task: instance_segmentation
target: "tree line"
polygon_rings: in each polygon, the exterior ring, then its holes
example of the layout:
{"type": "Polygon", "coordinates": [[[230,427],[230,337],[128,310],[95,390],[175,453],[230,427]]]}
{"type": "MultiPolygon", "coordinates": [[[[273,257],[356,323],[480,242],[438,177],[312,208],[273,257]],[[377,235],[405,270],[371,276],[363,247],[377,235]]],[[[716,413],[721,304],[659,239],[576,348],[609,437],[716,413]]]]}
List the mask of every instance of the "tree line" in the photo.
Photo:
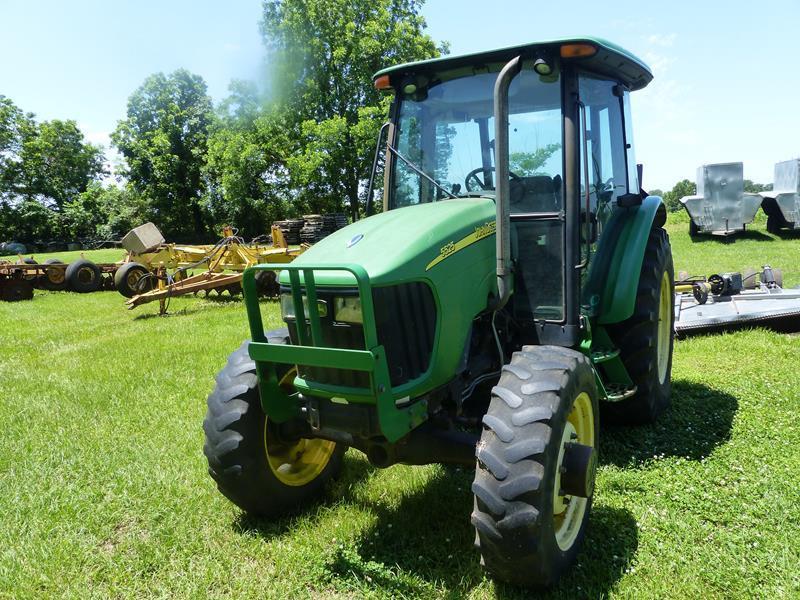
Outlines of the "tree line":
{"type": "Polygon", "coordinates": [[[255,82],[232,81],[228,97],[214,106],[203,78],[184,69],[151,75],[129,97],[126,114],[111,135],[111,142],[124,160],[110,183],[102,148],[88,143],[74,121],[39,121],[0,95],[0,239],[28,241],[76,238],[117,239],[129,229],[148,220],[156,223],[169,240],[200,241],[217,238],[222,224],[233,224],[246,238],[264,234],[273,220],[310,212],[347,212],[354,218],[363,210],[377,134],[388,113],[388,100],[372,87],[371,74],[388,65],[435,57],[447,52],[447,44],[438,44],[427,34],[419,0],[266,0],[260,21],[268,85],[259,87],[255,82]]]}

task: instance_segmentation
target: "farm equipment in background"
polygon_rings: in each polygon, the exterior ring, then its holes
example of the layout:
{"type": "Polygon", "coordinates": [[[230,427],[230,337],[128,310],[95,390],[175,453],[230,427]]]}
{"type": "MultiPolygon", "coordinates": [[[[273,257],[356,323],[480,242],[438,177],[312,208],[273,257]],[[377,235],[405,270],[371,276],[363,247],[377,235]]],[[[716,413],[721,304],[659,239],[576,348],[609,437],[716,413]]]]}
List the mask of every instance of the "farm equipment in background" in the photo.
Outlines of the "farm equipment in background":
{"type": "MultiPolygon", "coordinates": [[[[133,230],[123,238],[123,245],[128,251],[128,255],[115,274],[115,287],[122,295],[127,297],[126,306],[130,309],[145,303],[159,301],[161,315],[166,311],[168,300],[173,297],[215,290],[218,294],[227,291],[231,296],[241,292],[242,272],[248,267],[263,263],[278,264],[289,263],[307,248],[306,243],[297,249],[290,249],[279,227],[272,226],[272,245],[247,243],[229,227],[224,227],[222,239],[215,244],[195,246],[189,245],[165,244],[163,238],[155,225],[148,223],[133,230]],[[192,270],[201,268],[203,273],[192,274],[192,270]]],[[[259,296],[277,296],[279,291],[275,271],[263,271],[258,279],[259,296]]]]}
{"type": "Polygon", "coordinates": [[[745,231],[746,225],[752,223],[762,201],[758,194],[744,192],[743,163],[706,164],[698,168],[696,178],[697,194],[679,199],[690,217],[689,231],[692,236],[702,233],[725,236],[741,231],[745,231]]]}
{"type": "MultiPolygon", "coordinates": [[[[382,127],[376,154],[385,147],[384,173],[370,179],[383,181],[383,210],[328,236],[288,265],[260,264],[245,270],[242,284],[252,338],[231,355],[207,401],[204,450],[212,476],[223,495],[252,515],[276,517],[311,501],[340,470],[346,447],[360,449],[373,465],[452,463],[474,467],[472,523],[484,567],[497,579],[527,586],[550,586],[574,561],[585,533],[593,495],[598,446],[600,400],[612,420],[651,423],[670,403],[674,313],[673,268],[663,200],[642,191],[634,155],[629,93],[645,87],[653,77],[645,63],[614,44],[593,38],[536,43],[466,56],[448,56],[390,68],[375,74],[374,87],[394,93],[389,123],[382,127]],[[258,275],[279,267],[283,329],[264,331],[258,295],[258,275]]],[[[367,214],[371,214],[372,188],[369,184],[367,214]]]]}
{"type": "Polygon", "coordinates": [[[767,232],[777,235],[783,229],[800,229],[800,159],[793,159],[775,164],[773,190],[759,193],[763,199],[762,208],[767,216],[767,232]]]}
{"type": "Polygon", "coordinates": [[[119,265],[115,263],[107,263],[97,264],[84,258],[66,264],[57,259],[49,259],[40,265],[33,257],[25,258],[20,257],[16,262],[0,261],[0,300],[8,301],[29,300],[33,298],[33,290],[37,288],[52,291],[68,290],[81,293],[88,293],[105,289],[114,289],[113,279],[119,265]]]}
{"type": "Polygon", "coordinates": [[[676,297],[675,306],[675,332],[680,335],[735,329],[750,326],[765,326],[784,331],[800,331],[800,289],[784,289],[782,272],[767,265],[759,272],[751,269],[744,272],[714,274],[707,277],[691,277],[682,272],[675,284],[676,297]]]}

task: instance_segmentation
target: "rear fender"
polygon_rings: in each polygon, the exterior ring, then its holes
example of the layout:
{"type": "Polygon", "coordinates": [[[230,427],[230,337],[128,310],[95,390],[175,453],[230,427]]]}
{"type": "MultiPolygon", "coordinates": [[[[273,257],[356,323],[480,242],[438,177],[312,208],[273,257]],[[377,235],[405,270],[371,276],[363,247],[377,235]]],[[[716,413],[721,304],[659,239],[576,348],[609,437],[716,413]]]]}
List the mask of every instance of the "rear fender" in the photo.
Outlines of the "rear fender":
{"type": "Polygon", "coordinates": [[[641,205],[616,210],[606,224],[591,265],[584,293],[584,305],[588,306],[591,314],[597,316],[597,322],[602,325],[616,323],[626,320],[633,314],[642,264],[649,234],[653,227],[662,227],[666,221],[666,209],[661,197],[649,196],[643,200],[641,205]]]}

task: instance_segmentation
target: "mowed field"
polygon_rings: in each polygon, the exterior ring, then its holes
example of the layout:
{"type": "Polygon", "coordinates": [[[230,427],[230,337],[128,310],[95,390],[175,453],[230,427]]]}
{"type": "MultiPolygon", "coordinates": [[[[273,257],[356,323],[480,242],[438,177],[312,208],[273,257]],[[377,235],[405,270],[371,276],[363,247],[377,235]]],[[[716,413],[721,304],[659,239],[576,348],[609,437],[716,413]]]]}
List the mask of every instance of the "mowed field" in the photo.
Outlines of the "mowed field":
{"type": "MultiPolygon", "coordinates": [[[[116,291],[81,295],[37,291],[33,301],[0,306],[0,598],[212,597],[249,598],[528,598],[531,593],[494,583],[482,574],[469,520],[472,503],[470,470],[439,466],[374,469],[354,450],[347,453],[342,477],[328,488],[323,501],[292,517],[272,522],[249,519],[218,493],[205,468],[202,422],[214,375],[248,334],[241,300],[173,298],[168,316],[158,318],[155,304],[128,311],[116,291]]],[[[695,337],[675,343],[673,407],[653,427],[601,429],[599,474],[587,538],[577,564],[547,596],[562,598],[797,598],[800,592],[800,336],[755,329],[731,334],[695,337]]],[[[800,285],[800,238],[765,234],[762,221],[733,243],[717,240],[691,241],[684,217],[669,222],[676,269],[701,274],[769,265],[783,268],[786,285],[800,285]]],[[[280,326],[277,303],[263,301],[269,327],[280,326]]],[[[99,251],[85,256],[101,261],[115,260],[120,251],[99,251]]]]}

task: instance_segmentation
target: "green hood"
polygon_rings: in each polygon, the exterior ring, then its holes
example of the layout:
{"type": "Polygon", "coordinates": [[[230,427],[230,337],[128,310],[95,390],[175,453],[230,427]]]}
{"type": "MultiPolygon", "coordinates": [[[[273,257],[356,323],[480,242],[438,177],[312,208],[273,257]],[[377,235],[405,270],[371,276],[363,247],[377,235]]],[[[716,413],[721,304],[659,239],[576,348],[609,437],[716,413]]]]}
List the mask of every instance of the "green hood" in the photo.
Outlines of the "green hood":
{"type": "MultiPolygon", "coordinates": [[[[491,250],[492,259],[494,254],[494,236],[495,204],[490,198],[465,198],[439,201],[387,211],[356,222],[332,234],[295,259],[293,265],[310,265],[358,264],[366,270],[373,285],[384,285],[404,281],[424,279],[438,279],[448,263],[466,247],[483,255],[491,250]]],[[[355,281],[349,273],[340,271],[320,271],[315,276],[317,283],[323,285],[354,285],[355,281]]],[[[280,279],[281,284],[289,284],[288,273],[282,272],[280,279]]]]}

